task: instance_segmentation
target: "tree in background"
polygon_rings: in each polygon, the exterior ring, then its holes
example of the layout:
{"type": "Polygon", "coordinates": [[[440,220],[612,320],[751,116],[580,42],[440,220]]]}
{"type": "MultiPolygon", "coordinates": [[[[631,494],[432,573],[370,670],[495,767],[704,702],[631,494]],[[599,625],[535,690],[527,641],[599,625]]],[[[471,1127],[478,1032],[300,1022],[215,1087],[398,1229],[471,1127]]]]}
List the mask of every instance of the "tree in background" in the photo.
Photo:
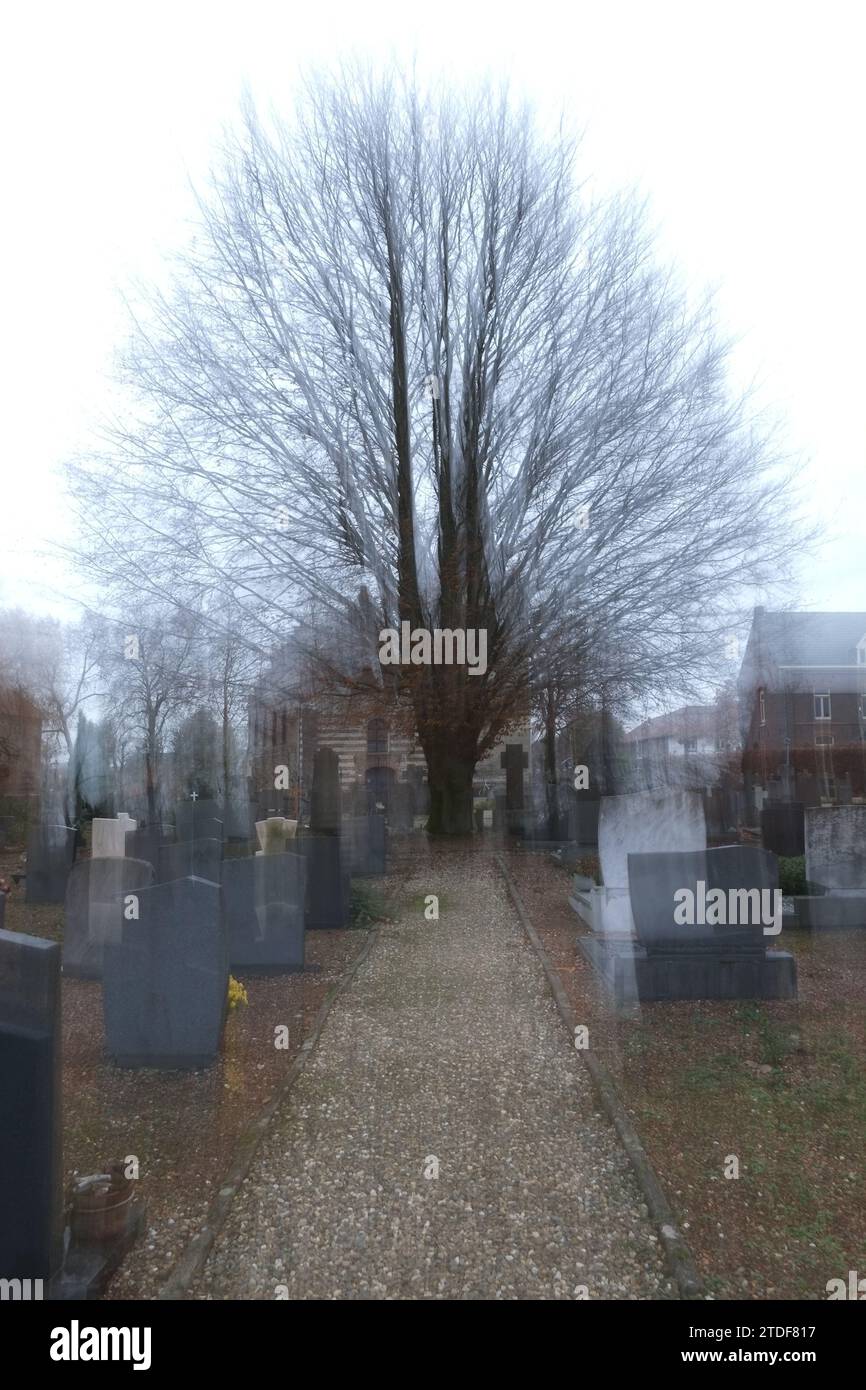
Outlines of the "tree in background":
{"type": "Polygon", "coordinates": [[[265,124],[248,108],[240,134],[230,140],[172,294],[153,293],[136,320],[124,377],[139,403],[112,429],[105,454],[78,465],[71,477],[89,538],[82,555],[91,570],[193,609],[215,594],[230,592],[260,646],[281,641],[304,602],[340,612],[363,584],[371,596],[367,642],[375,686],[391,683],[410,705],[429,770],[432,832],[470,832],[474,766],[529,708],[532,690],[561,685],[561,667],[582,689],[616,680],[597,644],[619,653],[632,684],[704,651],[743,585],[776,576],[797,542],[790,518],[781,526],[788,488],[768,439],[726,387],[726,354],[707,305],[690,306],[667,269],[658,267],[643,211],[627,200],[592,201],[580,184],[575,145],[560,131],[545,136],[527,112],[490,90],[431,99],[393,78],[355,72],[309,85],[293,120],[265,124]],[[485,630],[488,669],[472,675],[465,665],[377,666],[377,633],[405,622],[417,629],[485,630]]]}

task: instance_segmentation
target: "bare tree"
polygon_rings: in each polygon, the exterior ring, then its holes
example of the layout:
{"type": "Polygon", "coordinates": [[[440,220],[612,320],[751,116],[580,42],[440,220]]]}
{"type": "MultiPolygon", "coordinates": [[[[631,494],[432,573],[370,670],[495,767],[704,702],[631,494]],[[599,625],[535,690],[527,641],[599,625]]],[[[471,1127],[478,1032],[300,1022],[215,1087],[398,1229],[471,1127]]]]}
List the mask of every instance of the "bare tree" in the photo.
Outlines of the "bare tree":
{"type": "Polygon", "coordinates": [[[179,717],[194,706],[201,692],[198,644],[202,640],[194,615],[152,602],[109,628],[110,639],[100,652],[101,669],[107,681],[110,718],[121,732],[121,742],[134,744],[143,761],[148,823],[152,825],[159,822],[162,761],[168,735],[179,717]]]}
{"type": "Polygon", "coordinates": [[[777,523],[787,487],[769,446],[725,388],[725,351],[706,305],[691,308],[667,271],[656,267],[644,213],[628,200],[594,203],[577,184],[575,146],[560,133],[545,139],[528,113],[491,91],[432,102],[395,80],[356,73],[310,85],[293,122],[263,124],[249,108],[240,134],[230,138],[172,295],[152,294],[139,312],[125,367],[140,408],[111,429],[107,453],[76,468],[73,483],[89,527],[88,564],[162,595],[227,589],[243,605],[262,645],[282,638],[300,602],[339,608],[364,584],[371,594],[370,667],[409,701],[429,770],[432,831],[470,831],[474,764],[529,707],[532,657],[568,648],[570,664],[607,634],[627,663],[671,663],[719,624],[722,607],[745,584],[773,573],[792,545],[777,523]],[[376,633],[404,622],[417,629],[484,630],[487,635],[487,670],[458,665],[377,666],[376,633]]]}

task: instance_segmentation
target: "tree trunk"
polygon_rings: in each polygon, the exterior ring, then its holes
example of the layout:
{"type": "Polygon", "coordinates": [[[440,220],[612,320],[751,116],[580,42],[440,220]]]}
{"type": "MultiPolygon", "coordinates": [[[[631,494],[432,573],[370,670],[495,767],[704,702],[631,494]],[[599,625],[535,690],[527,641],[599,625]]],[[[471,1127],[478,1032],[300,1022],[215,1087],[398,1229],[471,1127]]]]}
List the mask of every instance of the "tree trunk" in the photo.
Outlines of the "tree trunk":
{"type": "Polygon", "coordinates": [[[427,828],[430,835],[466,836],[474,833],[472,787],[476,758],[463,756],[447,744],[438,740],[434,745],[425,747],[430,797],[430,810],[427,828]]]}

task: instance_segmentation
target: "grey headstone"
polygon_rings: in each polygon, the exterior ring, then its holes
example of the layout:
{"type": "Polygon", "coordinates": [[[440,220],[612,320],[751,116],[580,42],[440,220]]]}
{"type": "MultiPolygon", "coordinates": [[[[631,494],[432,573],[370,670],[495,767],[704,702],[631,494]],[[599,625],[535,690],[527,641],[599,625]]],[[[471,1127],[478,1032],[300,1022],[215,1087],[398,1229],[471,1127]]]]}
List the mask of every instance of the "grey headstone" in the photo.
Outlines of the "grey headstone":
{"type": "Polygon", "coordinates": [[[310,826],[315,834],[338,834],[341,820],[341,799],[338,754],[331,748],[323,745],[315,752],[311,795],[310,826]]]}
{"type": "Polygon", "coordinates": [[[178,841],[185,841],[203,839],[216,839],[221,841],[224,837],[223,810],[217,801],[210,799],[199,799],[195,801],[187,800],[177,803],[175,809],[175,818],[178,841]]]}
{"type": "Polygon", "coordinates": [[[167,883],[173,880],[191,876],[219,883],[222,863],[222,841],[218,839],[195,839],[197,840],[160,845],[158,852],[157,882],[167,883]]]}
{"type": "Polygon", "coordinates": [[[300,841],[307,863],[306,926],[308,930],[333,929],[345,928],[349,925],[351,906],[349,874],[339,837],[329,835],[307,835],[300,841]]]}
{"type": "Polygon", "coordinates": [[[407,833],[414,830],[414,802],[413,789],[407,782],[395,781],[389,789],[387,815],[389,828],[397,833],[407,833]]]}
{"type": "Polygon", "coordinates": [[[823,886],[831,892],[850,891],[866,891],[866,805],[828,807],[808,807],[805,816],[805,837],[806,877],[809,882],[823,886]]]}
{"type": "Polygon", "coordinates": [[[107,1053],[121,1066],[170,1069],[204,1067],[214,1060],[219,1050],[226,1013],[229,966],[221,887],[216,883],[191,877],[147,887],[138,894],[139,919],[123,921],[120,941],[107,941],[104,949],[103,998],[107,1053]]]}
{"type": "Polygon", "coordinates": [[[797,998],[796,962],[790,953],[767,948],[777,935],[764,936],[764,927],[775,926],[776,857],[751,846],[731,846],[703,850],[628,854],[629,896],[638,941],[600,935],[578,938],[578,946],[604,980],[617,1006],[650,1001],[797,998]],[[677,890],[690,889],[698,907],[699,881],[708,893],[715,888],[752,891],[752,901],[737,903],[736,925],[676,922],[677,890]]]}
{"type": "Polygon", "coordinates": [[[62,1161],[60,1037],[60,947],[55,943],[22,934],[0,931],[0,1184],[0,1278],[49,1280],[59,1267],[62,1217],[62,1161]]]}
{"type": "Polygon", "coordinates": [[[66,890],[62,957],[64,974],[79,978],[101,979],[104,945],[109,938],[120,939],[125,895],[150,886],[154,880],[154,870],[149,862],[125,858],[83,860],[75,864],[70,873],[66,890]]]}
{"type": "Polygon", "coordinates": [[[709,948],[716,951],[765,950],[768,939],[764,934],[761,913],[762,902],[771,917],[778,883],[777,857],[764,850],[750,846],[731,846],[695,852],[666,852],[628,855],[629,893],[637,938],[648,952],[699,951],[709,948]],[[719,888],[725,893],[727,907],[729,890],[744,890],[753,894],[748,900],[742,897],[736,902],[737,916],[751,919],[734,925],[678,923],[675,919],[678,890],[687,889],[693,894],[697,909],[702,882],[705,895],[719,888]]]}
{"type": "Polygon", "coordinates": [[[30,832],[27,840],[26,885],[25,899],[28,904],[60,903],[64,901],[67,878],[74,859],[75,845],[75,829],[64,826],[40,826],[30,832]]]}
{"type": "Polygon", "coordinates": [[[305,905],[307,863],[303,854],[290,852],[224,861],[222,880],[230,966],[236,968],[282,971],[302,970],[304,966],[305,905]]]}
{"type": "Polygon", "coordinates": [[[133,859],[144,861],[152,865],[155,873],[158,869],[159,861],[159,849],[162,844],[168,843],[159,828],[153,827],[144,827],[126,833],[126,856],[133,859]]]}
{"type": "Polygon", "coordinates": [[[779,856],[786,857],[802,856],[805,852],[805,837],[804,806],[802,802],[770,803],[764,805],[761,811],[761,833],[763,847],[779,856]]]}
{"type": "Polygon", "coordinates": [[[343,849],[349,874],[353,877],[358,877],[385,874],[387,870],[387,827],[384,815],[374,813],[370,815],[345,817],[342,822],[343,849]]]}

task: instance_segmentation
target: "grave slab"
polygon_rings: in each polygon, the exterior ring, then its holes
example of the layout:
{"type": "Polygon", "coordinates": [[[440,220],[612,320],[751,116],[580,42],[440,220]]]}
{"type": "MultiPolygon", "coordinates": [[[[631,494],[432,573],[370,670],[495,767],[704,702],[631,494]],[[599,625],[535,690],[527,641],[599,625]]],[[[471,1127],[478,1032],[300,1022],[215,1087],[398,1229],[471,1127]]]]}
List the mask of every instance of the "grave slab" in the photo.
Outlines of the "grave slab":
{"type": "Polygon", "coordinates": [[[119,939],[122,926],[125,895],[150,886],[154,880],[154,870],[149,862],[124,858],[91,859],[75,863],[70,873],[66,889],[62,954],[63,974],[77,978],[102,979],[104,944],[108,939],[119,939]]]}
{"type": "Polygon", "coordinates": [[[307,861],[306,930],[341,929],[350,925],[351,895],[349,874],[339,837],[330,835],[307,835],[300,841],[307,861]]]}
{"type": "Polygon", "coordinates": [[[370,815],[344,817],[341,824],[344,853],[350,877],[358,877],[379,875],[387,873],[387,826],[384,816],[374,813],[370,815]]]}
{"type": "Polygon", "coordinates": [[[60,1030],[60,947],[55,943],[19,933],[0,931],[0,1184],[0,1278],[42,1280],[47,1284],[60,1266],[62,1217],[62,1160],[60,1030]]]}
{"type": "Polygon", "coordinates": [[[67,878],[74,859],[75,849],[75,830],[69,827],[44,825],[36,828],[29,834],[27,842],[27,862],[25,897],[26,903],[60,903],[64,901],[67,878]]]}
{"type": "Polygon", "coordinates": [[[820,885],[833,894],[842,891],[866,893],[866,804],[828,807],[807,807],[805,817],[805,839],[806,875],[808,882],[820,885]]]}
{"type": "Polygon", "coordinates": [[[305,936],[306,860],[302,853],[282,853],[227,860],[223,866],[223,887],[230,967],[247,970],[278,972],[301,971],[304,967],[305,936]]]}
{"type": "Polygon", "coordinates": [[[139,894],[139,920],[123,922],[120,940],[106,942],[104,954],[103,996],[107,1054],[120,1066],[165,1069],[193,1069],[209,1065],[218,1054],[226,1015],[228,979],[228,951],[220,885],[204,879],[189,877],[144,888],[139,894]]]}
{"type": "Polygon", "coordinates": [[[219,883],[222,864],[222,841],[218,839],[203,839],[160,845],[158,849],[157,881],[163,883],[190,876],[219,883]]]}

